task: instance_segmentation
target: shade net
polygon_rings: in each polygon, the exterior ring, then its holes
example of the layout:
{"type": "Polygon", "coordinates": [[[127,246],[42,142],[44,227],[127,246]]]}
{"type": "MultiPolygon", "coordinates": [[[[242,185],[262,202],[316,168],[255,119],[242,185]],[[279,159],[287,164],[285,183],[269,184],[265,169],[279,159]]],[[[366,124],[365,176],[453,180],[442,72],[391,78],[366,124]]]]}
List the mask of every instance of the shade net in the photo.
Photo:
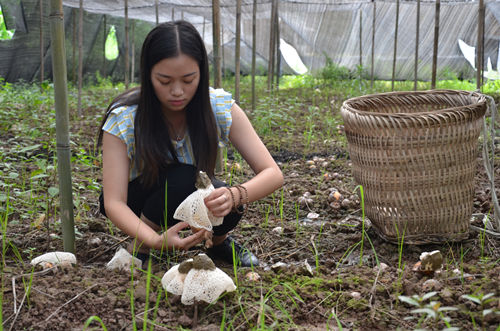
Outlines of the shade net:
{"type": "MultiPolygon", "coordinates": [[[[368,74],[373,70],[375,78],[386,79],[413,80],[416,60],[418,64],[418,80],[431,80],[435,24],[435,1],[421,1],[417,61],[416,56],[417,14],[417,1],[361,1],[279,0],[278,4],[279,26],[279,36],[296,49],[303,62],[310,72],[318,72],[325,64],[327,59],[353,70],[360,67],[368,74]],[[393,69],[395,41],[397,39],[396,64],[393,69]],[[399,13],[396,38],[396,12],[398,7],[399,13]]],[[[44,78],[51,78],[51,50],[50,45],[49,0],[44,0],[40,11],[40,0],[0,0],[8,29],[16,29],[13,40],[0,40],[0,76],[10,82],[21,80],[31,81],[39,78],[42,60],[44,64],[44,78]]],[[[125,9],[123,0],[84,0],[83,5],[83,71],[86,76],[94,77],[96,72],[123,81],[125,64],[125,9]],[[105,39],[112,25],[116,28],[120,54],[116,60],[106,60],[104,56],[105,39]]],[[[212,0],[157,0],[128,0],[128,10],[131,50],[129,56],[134,60],[135,78],[138,74],[140,49],[145,36],[156,23],[179,19],[184,19],[194,24],[204,39],[211,59],[213,47],[212,28],[212,0]]],[[[462,53],[458,44],[459,38],[472,47],[477,45],[479,1],[441,1],[440,7],[437,64],[437,78],[475,78],[475,70],[462,53]]],[[[233,71],[235,66],[236,0],[220,0],[221,38],[223,49],[222,64],[225,70],[233,71]]],[[[75,79],[78,63],[78,22],[79,0],[64,0],[64,14],[68,79],[75,79]]],[[[266,74],[269,54],[271,0],[258,0],[256,15],[256,51],[257,73],[266,74]]],[[[500,2],[486,2],[484,34],[484,68],[489,57],[493,70],[497,70],[500,33],[500,2]]],[[[253,0],[242,0],[241,35],[241,70],[244,74],[251,73],[253,0]]],[[[281,73],[294,73],[282,58],[281,73]]]]}

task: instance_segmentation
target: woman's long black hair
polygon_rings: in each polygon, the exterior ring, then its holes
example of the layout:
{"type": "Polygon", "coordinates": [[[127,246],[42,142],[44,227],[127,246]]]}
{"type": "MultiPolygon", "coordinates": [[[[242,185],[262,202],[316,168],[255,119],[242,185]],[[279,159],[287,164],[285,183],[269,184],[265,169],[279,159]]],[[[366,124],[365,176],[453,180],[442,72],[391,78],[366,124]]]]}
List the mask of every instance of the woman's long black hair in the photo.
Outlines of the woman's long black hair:
{"type": "Polygon", "coordinates": [[[159,101],[155,93],[151,80],[151,73],[153,66],[162,60],[184,54],[193,58],[199,64],[200,76],[198,88],[192,100],[186,107],[186,119],[197,168],[205,172],[212,177],[214,173],[218,143],[218,136],[215,118],[211,106],[209,92],[209,68],[207,54],[202,38],[194,26],[186,21],[175,21],[157,25],[147,36],[142,47],[140,69],[140,87],[125,92],[113,100],[108,109],[101,125],[99,136],[99,144],[102,139],[102,127],[108,116],[110,111],[120,106],[138,104],[134,124],[136,157],[144,185],[149,186],[156,182],[160,171],[169,164],[179,162],[170,138],[167,126],[164,119],[159,101]]]}

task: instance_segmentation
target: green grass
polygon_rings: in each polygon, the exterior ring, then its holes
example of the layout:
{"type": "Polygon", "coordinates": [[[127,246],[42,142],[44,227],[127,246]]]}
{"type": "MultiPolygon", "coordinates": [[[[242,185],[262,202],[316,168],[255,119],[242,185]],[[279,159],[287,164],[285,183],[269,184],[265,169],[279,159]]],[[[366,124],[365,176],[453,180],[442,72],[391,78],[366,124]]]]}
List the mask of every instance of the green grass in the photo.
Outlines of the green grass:
{"type": "MultiPolygon", "coordinates": [[[[320,311],[325,327],[343,329],[352,318],[349,314],[355,309],[365,307],[366,296],[358,302],[349,297],[349,292],[364,284],[357,275],[346,274],[344,270],[351,255],[359,253],[359,264],[356,257],[356,271],[371,272],[362,258],[370,252],[367,248],[369,243],[378,266],[381,253],[368,234],[365,225],[363,192],[360,214],[363,220],[358,229],[354,227],[346,231],[360,231],[361,237],[346,243],[335,266],[330,270],[321,264],[329,253],[324,243],[329,235],[323,225],[308,233],[309,227],[299,224],[308,212],[298,205],[294,196],[285,188],[252,205],[259,212],[262,222],[257,227],[267,235],[277,225],[287,229],[280,235],[280,239],[292,238],[314,261],[314,277],[295,274],[291,271],[275,273],[257,269],[262,278],[260,282],[252,283],[245,279],[244,271],[236,267],[230,271],[238,286],[237,293],[222,297],[220,304],[205,308],[212,314],[220,314],[220,329],[293,329],[297,327],[296,314],[308,314],[301,309],[304,303],[318,297],[314,312],[320,311]]],[[[48,81],[41,85],[24,83],[10,84],[0,79],[0,135],[5,138],[0,146],[0,222],[2,250],[0,301],[0,326],[2,322],[3,297],[9,280],[4,272],[6,258],[26,261],[38,253],[35,247],[17,249],[10,240],[9,228],[26,222],[33,231],[42,231],[48,235],[60,233],[55,136],[55,117],[53,101],[53,86],[48,81]]],[[[266,91],[267,77],[257,77],[257,109],[253,112],[249,111],[251,104],[249,77],[242,77],[241,105],[246,111],[256,130],[273,154],[294,151],[304,160],[317,153],[334,154],[337,148],[345,150],[347,143],[341,129],[340,106],[345,99],[365,94],[391,91],[391,81],[376,81],[372,90],[369,81],[356,78],[336,79],[347,73],[334,68],[323,75],[284,76],[280,81],[280,88],[272,96],[266,91]]],[[[100,190],[100,157],[95,148],[96,130],[108,102],[123,89],[123,84],[114,84],[108,79],[96,76],[96,84],[88,84],[83,91],[83,108],[88,112],[81,118],[76,113],[76,89],[69,85],[73,182],[77,234],[88,230],[88,223],[94,219],[95,199],[100,190]]],[[[132,273],[128,295],[133,328],[140,324],[143,330],[153,329],[160,304],[169,303],[157,277],[149,267],[137,274],[132,273]],[[146,303],[156,291],[156,300],[152,306],[146,305],[142,325],[137,318],[138,308],[134,296],[135,281],[143,281],[146,285],[146,303]]],[[[459,255],[449,264],[460,268],[464,299],[474,302],[476,310],[470,312],[457,302],[461,314],[470,314],[472,320],[482,324],[481,314],[485,311],[489,314],[486,300],[498,298],[498,293],[486,298],[481,288],[486,283],[468,284],[464,277],[467,249],[459,248],[459,255]]],[[[396,298],[401,292],[410,261],[404,261],[404,231],[402,231],[393,267],[400,270],[381,293],[396,298]]],[[[483,232],[480,237],[481,255],[485,263],[478,267],[480,273],[485,274],[498,258],[487,248],[487,241],[483,232]]],[[[438,82],[438,88],[475,90],[475,83],[453,79],[438,82]]],[[[224,172],[230,182],[237,183],[249,176],[245,169],[239,170],[234,165],[228,168],[226,154],[224,172]]],[[[85,321],[84,330],[98,325],[105,331],[106,327],[98,312],[85,321]]],[[[332,183],[326,183],[322,174],[316,177],[310,176],[311,186],[319,192],[332,183]]],[[[482,90],[498,98],[500,83],[488,82],[482,90]]],[[[396,90],[413,90],[413,82],[395,82],[396,90]]],[[[115,236],[119,232],[108,221],[107,229],[109,236],[115,236]]],[[[230,79],[224,81],[224,87],[231,92],[235,83],[230,79]]],[[[26,293],[31,290],[33,278],[23,283],[26,293]]],[[[235,152],[233,162],[243,163],[242,156],[235,152]]],[[[429,82],[419,82],[419,90],[431,87],[429,82]]],[[[315,201],[314,209],[324,208],[321,201],[315,201]]],[[[334,169],[342,165],[331,160],[334,169]]],[[[281,168],[287,170],[285,162],[281,168]]]]}

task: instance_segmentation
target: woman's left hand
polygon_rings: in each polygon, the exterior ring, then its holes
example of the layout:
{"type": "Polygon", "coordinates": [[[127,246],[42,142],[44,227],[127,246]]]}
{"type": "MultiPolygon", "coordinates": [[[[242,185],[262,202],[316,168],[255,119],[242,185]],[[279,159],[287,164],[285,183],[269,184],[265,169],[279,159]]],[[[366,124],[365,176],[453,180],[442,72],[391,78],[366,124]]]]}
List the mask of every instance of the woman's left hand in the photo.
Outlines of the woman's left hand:
{"type": "Polygon", "coordinates": [[[230,213],[233,207],[233,198],[230,191],[228,191],[232,188],[224,187],[220,187],[211,192],[204,200],[205,204],[212,214],[217,217],[221,217],[225,216],[230,213]]]}

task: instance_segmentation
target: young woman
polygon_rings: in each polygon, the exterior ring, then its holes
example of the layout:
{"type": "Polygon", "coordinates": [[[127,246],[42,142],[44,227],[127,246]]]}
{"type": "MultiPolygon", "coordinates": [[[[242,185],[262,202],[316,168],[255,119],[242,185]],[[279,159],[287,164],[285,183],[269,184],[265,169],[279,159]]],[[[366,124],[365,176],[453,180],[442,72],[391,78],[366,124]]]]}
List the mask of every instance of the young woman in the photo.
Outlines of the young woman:
{"type": "Polygon", "coordinates": [[[134,239],[135,247],[129,247],[129,251],[139,251],[144,259],[150,248],[159,250],[174,249],[186,250],[200,243],[211,235],[204,229],[183,237],[178,234],[189,225],[172,218],[177,206],[190,194],[195,191],[195,182],[198,171],[204,171],[210,176],[216,188],[204,201],[206,206],[215,216],[224,217],[222,225],[214,227],[212,241],[214,246],[207,251],[213,257],[233,263],[232,242],[241,266],[259,265],[258,258],[227,235],[239,222],[241,215],[238,209],[244,204],[264,197],[283,185],[283,177],[281,171],[256,133],[242,109],[231,100],[231,95],[223,90],[214,90],[209,87],[209,68],[206,50],[198,31],[189,23],[181,20],[158,25],[147,36],[142,47],[140,87],[126,92],[116,98],[109,106],[101,127],[99,140],[102,144],[103,162],[103,194],[101,198],[101,211],[119,228],[134,239]],[[255,176],[238,187],[229,187],[213,178],[218,148],[232,144],[255,172],[255,176]]]}

